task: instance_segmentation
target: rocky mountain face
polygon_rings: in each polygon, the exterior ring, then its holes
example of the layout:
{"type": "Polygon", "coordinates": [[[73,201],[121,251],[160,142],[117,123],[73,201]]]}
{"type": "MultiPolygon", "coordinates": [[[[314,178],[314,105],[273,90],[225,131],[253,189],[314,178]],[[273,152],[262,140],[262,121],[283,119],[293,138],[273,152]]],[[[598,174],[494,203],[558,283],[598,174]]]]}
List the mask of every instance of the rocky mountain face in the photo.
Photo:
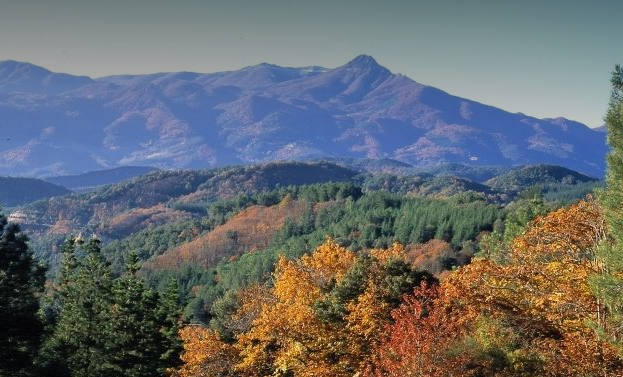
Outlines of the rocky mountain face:
{"type": "Polygon", "coordinates": [[[165,168],[199,168],[244,163],[292,159],[337,158],[390,158],[416,166],[427,166],[445,163],[510,166],[537,163],[557,164],[594,176],[602,176],[605,168],[605,133],[595,131],[582,124],[565,119],[538,119],[522,114],[515,114],[451,95],[433,87],[422,85],[405,76],[392,73],[369,56],[362,55],[340,67],[328,69],[318,67],[288,68],[262,64],[235,71],[206,74],[185,72],[130,76],[115,76],[96,79],[53,73],[30,64],[11,61],[0,62],[0,175],[50,176],[131,165],[165,168]]]}

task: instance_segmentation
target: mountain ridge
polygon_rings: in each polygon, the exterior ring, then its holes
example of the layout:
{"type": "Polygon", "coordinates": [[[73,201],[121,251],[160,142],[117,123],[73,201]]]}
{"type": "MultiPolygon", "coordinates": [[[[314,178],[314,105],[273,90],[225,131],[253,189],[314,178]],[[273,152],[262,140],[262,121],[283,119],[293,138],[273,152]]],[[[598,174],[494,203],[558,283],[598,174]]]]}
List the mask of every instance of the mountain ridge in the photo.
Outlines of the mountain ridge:
{"type": "Polygon", "coordinates": [[[561,165],[593,176],[603,176],[605,168],[605,134],[564,118],[539,119],[519,113],[512,114],[497,108],[455,96],[434,87],[421,84],[401,74],[394,74],[367,55],[361,55],[341,66],[329,69],[314,66],[291,68],[264,63],[234,71],[210,73],[174,72],[143,75],[118,75],[94,79],[55,73],[28,63],[0,62],[0,121],[7,138],[0,145],[0,174],[44,177],[79,173],[128,165],[151,166],[162,168],[200,168],[280,160],[330,158],[389,158],[415,166],[429,166],[446,163],[513,166],[540,163],[561,165]]]}

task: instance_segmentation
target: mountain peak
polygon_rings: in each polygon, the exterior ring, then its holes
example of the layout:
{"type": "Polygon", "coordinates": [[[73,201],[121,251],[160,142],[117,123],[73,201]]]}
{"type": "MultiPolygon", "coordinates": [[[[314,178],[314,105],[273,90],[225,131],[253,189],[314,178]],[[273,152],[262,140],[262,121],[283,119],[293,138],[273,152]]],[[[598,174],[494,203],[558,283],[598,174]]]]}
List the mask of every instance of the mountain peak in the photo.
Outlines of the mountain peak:
{"type": "Polygon", "coordinates": [[[369,68],[367,67],[381,68],[381,67],[372,56],[371,56],[363,54],[356,57],[345,65],[348,68],[369,68]]]}
{"type": "Polygon", "coordinates": [[[0,69],[0,127],[5,135],[0,146],[0,174],[58,175],[60,171],[77,172],[129,164],[155,166],[163,168],[189,168],[286,159],[316,158],[320,156],[390,158],[416,166],[450,163],[515,166],[530,163],[558,164],[595,176],[604,175],[605,135],[564,119],[538,119],[508,112],[451,95],[433,87],[426,87],[392,73],[366,54],[336,68],[286,68],[265,64],[248,69],[201,75],[172,73],[109,79],[110,85],[93,83],[90,79],[55,73],[40,74],[28,63],[6,62],[1,66],[12,73],[4,77],[0,69]]]}

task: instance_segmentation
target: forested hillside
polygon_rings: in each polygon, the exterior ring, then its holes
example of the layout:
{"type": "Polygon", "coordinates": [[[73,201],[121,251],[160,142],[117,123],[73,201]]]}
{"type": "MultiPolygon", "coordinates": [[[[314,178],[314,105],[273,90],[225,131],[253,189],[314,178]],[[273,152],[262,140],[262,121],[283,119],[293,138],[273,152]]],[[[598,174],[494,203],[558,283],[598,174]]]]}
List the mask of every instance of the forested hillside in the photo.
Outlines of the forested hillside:
{"type": "Polygon", "coordinates": [[[266,375],[323,376],[483,375],[587,376],[602,363],[606,376],[615,376],[623,367],[615,347],[591,325],[606,326],[590,309],[609,292],[600,286],[616,279],[599,267],[603,242],[610,239],[601,201],[585,196],[604,183],[563,168],[545,165],[513,169],[448,165],[425,171],[387,161],[373,164],[362,161],[333,162],[286,162],[206,170],[158,171],[84,193],[76,193],[28,203],[12,214],[31,238],[29,245],[13,243],[18,231],[13,224],[3,234],[7,250],[21,250],[23,267],[6,275],[30,281],[30,292],[5,291],[6,300],[14,293],[32,298],[20,313],[31,313],[29,330],[20,326],[8,340],[22,339],[0,370],[57,376],[262,376],[266,375]],[[43,285],[43,270],[33,258],[47,262],[47,284],[43,285]],[[564,366],[555,366],[558,359],[567,360],[564,366]]]}
{"type": "MultiPolygon", "coordinates": [[[[391,228],[387,223],[377,223],[374,245],[357,243],[365,238],[364,224],[350,228],[350,233],[332,233],[333,237],[298,255],[288,253],[276,254],[273,273],[265,276],[264,282],[247,281],[204,308],[211,307],[209,326],[187,326],[179,332],[185,345],[176,376],[620,376],[623,372],[621,325],[623,316],[620,292],[623,287],[623,213],[620,206],[623,194],[623,69],[617,65],[611,82],[614,86],[606,119],[611,147],[605,188],[592,197],[558,208],[537,196],[541,189],[533,177],[545,174],[555,179],[546,184],[563,184],[557,169],[541,168],[516,173],[518,183],[522,175],[529,178],[530,188],[506,206],[504,220],[498,217],[487,231],[472,227],[478,235],[470,263],[436,274],[417,268],[412,250],[419,250],[421,256],[422,244],[412,249],[382,238],[391,228]]],[[[488,213],[484,196],[466,192],[447,199],[405,198],[385,192],[363,192],[358,198],[351,196],[339,207],[352,209],[353,214],[360,204],[367,216],[365,224],[375,224],[375,220],[394,217],[394,226],[411,217],[431,223],[431,233],[413,231],[421,228],[405,227],[406,233],[397,232],[393,236],[404,242],[426,242],[425,234],[432,234],[455,244],[463,238],[455,238],[457,229],[463,229],[461,209],[469,208],[473,225],[476,219],[493,219],[476,213],[488,213]],[[421,207],[431,211],[416,213],[421,207]],[[403,206],[410,209],[400,216],[403,206]]],[[[218,268],[208,284],[217,285],[224,281],[218,268]]],[[[582,179],[564,171],[563,181],[582,179]]],[[[462,251],[464,256],[470,243],[463,240],[462,251]]],[[[340,224],[342,218],[332,218],[331,224],[340,224]]],[[[436,252],[439,241],[429,243],[436,252]]],[[[300,231],[311,226],[292,227],[300,231]]],[[[299,250],[310,244],[302,243],[299,250]]]]}

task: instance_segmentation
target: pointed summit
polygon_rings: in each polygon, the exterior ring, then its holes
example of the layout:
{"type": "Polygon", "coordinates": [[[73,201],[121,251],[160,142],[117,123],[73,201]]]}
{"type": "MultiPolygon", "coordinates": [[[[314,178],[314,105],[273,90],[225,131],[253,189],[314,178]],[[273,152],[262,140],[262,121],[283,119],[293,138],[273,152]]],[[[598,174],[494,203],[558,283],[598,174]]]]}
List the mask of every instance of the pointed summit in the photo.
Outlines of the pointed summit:
{"type": "Polygon", "coordinates": [[[345,65],[345,67],[350,68],[373,68],[375,69],[382,68],[373,57],[368,55],[363,54],[356,57],[345,65]]]}

